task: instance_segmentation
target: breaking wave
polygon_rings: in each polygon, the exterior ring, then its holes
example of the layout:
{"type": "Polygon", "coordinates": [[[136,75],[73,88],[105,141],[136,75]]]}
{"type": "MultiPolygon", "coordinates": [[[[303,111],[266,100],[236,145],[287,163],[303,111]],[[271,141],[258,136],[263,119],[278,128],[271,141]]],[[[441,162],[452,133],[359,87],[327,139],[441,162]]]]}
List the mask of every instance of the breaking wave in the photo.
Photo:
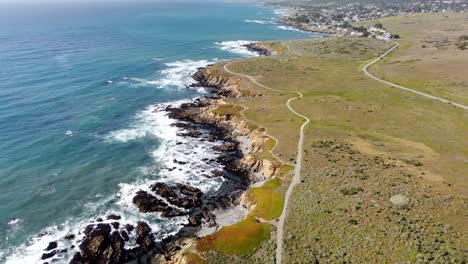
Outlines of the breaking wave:
{"type": "Polygon", "coordinates": [[[245,45],[253,43],[256,41],[238,40],[236,41],[230,41],[216,42],[216,45],[222,50],[227,51],[233,53],[237,55],[240,55],[244,57],[255,57],[259,56],[258,53],[249,50],[245,45]]]}

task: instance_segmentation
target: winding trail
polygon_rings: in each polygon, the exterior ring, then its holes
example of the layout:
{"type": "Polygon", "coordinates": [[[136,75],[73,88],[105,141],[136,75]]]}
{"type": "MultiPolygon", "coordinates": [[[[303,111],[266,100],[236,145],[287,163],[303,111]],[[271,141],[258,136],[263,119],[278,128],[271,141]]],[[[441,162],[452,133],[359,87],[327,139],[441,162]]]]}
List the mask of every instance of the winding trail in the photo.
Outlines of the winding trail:
{"type": "Polygon", "coordinates": [[[286,192],[285,197],[283,209],[277,225],[277,233],[276,240],[277,244],[276,253],[276,264],[282,264],[283,238],[283,228],[289,201],[294,187],[301,181],[300,176],[302,161],[303,146],[304,136],[304,128],[310,121],[307,117],[299,113],[293,109],[290,105],[292,101],[297,100],[303,98],[303,94],[297,91],[288,91],[278,90],[258,83],[254,77],[229,70],[228,67],[231,64],[240,61],[233,61],[235,62],[228,63],[224,65],[224,70],[230,74],[235,75],[246,78],[255,84],[265,89],[277,92],[286,93],[290,93],[297,94],[297,97],[291,98],[287,101],[286,106],[292,113],[301,118],[305,121],[302,125],[300,129],[300,134],[297,149],[297,155],[293,178],[286,192]]]}
{"type": "Polygon", "coordinates": [[[409,88],[395,84],[385,80],[379,78],[372,74],[368,71],[369,67],[370,67],[386,56],[392,52],[400,46],[400,43],[394,41],[395,45],[394,46],[381,55],[370,62],[364,66],[363,65],[362,71],[369,77],[373,79],[386,84],[390,86],[394,87],[411,92],[416,94],[436,100],[453,105],[453,106],[468,110],[468,106],[461,104],[448,100],[435,96],[428,94],[409,88]]]}

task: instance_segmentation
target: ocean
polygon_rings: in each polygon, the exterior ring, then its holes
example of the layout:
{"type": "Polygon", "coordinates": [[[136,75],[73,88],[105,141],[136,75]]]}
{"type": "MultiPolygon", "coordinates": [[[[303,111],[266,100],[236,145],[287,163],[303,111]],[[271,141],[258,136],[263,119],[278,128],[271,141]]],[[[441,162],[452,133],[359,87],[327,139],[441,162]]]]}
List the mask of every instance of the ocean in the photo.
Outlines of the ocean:
{"type": "MultiPolygon", "coordinates": [[[[41,263],[40,258],[50,241],[56,241],[63,247],[77,246],[77,241],[64,241],[63,236],[74,233],[79,240],[79,230],[95,219],[112,213],[120,215],[125,222],[148,221],[158,240],[174,233],[188,220],[183,217],[164,219],[152,214],[140,213],[131,202],[134,193],[155,181],[188,183],[199,188],[204,192],[214,192],[222,185],[222,179],[199,177],[199,171],[214,169],[212,165],[200,163],[201,158],[210,158],[213,154],[209,143],[201,144],[179,137],[171,119],[162,110],[166,104],[176,104],[206,95],[203,88],[187,88],[193,82],[191,75],[199,68],[218,61],[257,56],[240,45],[252,41],[321,37],[317,34],[303,32],[276,24],[273,19],[285,11],[270,9],[254,3],[211,1],[159,1],[155,2],[117,3],[0,4],[0,263],[41,263]],[[169,171],[165,168],[173,165],[174,158],[189,161],[179,170],[169,171]],[[174,143],[183,140],[185,148],[174,143]]],[[[75,250],[70,250],[53,257],[57,263],[67,263],[75,250]]]]}

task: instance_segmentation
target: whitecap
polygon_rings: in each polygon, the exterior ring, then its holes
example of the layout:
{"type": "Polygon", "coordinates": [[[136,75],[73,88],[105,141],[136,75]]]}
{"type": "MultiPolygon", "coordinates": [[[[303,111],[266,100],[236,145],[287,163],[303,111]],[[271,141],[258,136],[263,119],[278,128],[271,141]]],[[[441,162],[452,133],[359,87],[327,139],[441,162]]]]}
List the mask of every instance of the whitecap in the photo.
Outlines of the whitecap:
{"type": "Polygon", "coordinates": [[[275,15],[283,17],[281,16],[287,16],[289,14],[289,10],[287,9],[277,9],[273,11],[275,15]]]}
{"type": "Polygon", "coordinates": [[[290,31],[303,32],[307,32],[290,26],[286,26],[282,25],[283,26],[278,26],[277,29],[290,31]]]}
{"type": "Polygon", "coordinates": [[[217,42],[216,45],[218,45],[221,50],[227,51],[245,57],[255,57],[259,56],[258,53],[249,50],[245,45],[255,43],[255,41],[241,40],[237,40],[239,41],[229,41],[217,42]]]}
{"type": "MultiPolygon", "coordinates": [[[[206,60],[201,60],[197,61],[193,60],[183,60],[164,64],[167,68],[158,72],[161,76],[160,78],[151,80],[152,79],[134,78],[128,78],[123,80],[130,80],[132,85],[139,87],[140,86],[148,86],[160,88],[184,88],[196,82],[192,77],[192,76],[198,69],[214,63],[218,60],[216,59],[210,61],[206,60]]],[[[201,92],[205,92],[204,88],[199,88],[198,91],[201,92]]]]}
{"type": "Polygon", "coordinates": [[[15,218],[10,220],[6,223],[10,226],[14,226],[20,223],[21,220],[19,218],[15,218]]]}
{"type": "Polygon", "coordinates": [[[66,136],[70,136],[70,137],[74,135],[74,132],[70,130],[66,131],[65,134],[66,136]]]}
{"type": "Polygon", "coordinates": [[[196,61],[192,60],[183,60],[165,64],[168,68],[159,72],[163,75],[163,79],[157,80],[157,84],[163,87],[171,86],[172,87],[184,88],[189,85],[194,83],[196,81],[191,77],[198,69],[214,63],[218,60],[214,59],[213,61],[203,60],[196,61]]]}
{"type": "Polygon", "coordinates": [[[247,19],[245,20],[244,21],[244,22],[249,23],[264,24],[275,24],[275,22],[271,20],[257,20],[247,19]]]}
{"type": "MultiPolygon", "coordinates": [[[[169,118],[166,112],[159,110],[168,105],[162,104],[160,105],[152,105],[137,114],[134,119],[129,128],[113,131],[104,136],[105,142],[122,142],[124,143],[133,140],[145,137],[150,137],[162,139],[167,138],[167,135],[174,135],[177,128],[171,125],[176,121],[169,118]]],[[[177,105],[187,101],[179,101],[172,104],[177,105]]]]}

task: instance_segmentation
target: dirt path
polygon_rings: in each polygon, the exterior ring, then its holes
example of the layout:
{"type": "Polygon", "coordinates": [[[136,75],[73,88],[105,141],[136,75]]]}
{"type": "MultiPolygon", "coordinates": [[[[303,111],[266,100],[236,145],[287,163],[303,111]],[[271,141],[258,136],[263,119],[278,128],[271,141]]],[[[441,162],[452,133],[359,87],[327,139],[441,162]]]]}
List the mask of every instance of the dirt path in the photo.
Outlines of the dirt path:
{"type": "Polygon", "coordinates": [[[411,92],[415,93],[419,95],[423,96],[440,101],[446,103],[453,105],[453,106],[468,110],[468,106],[451,101],[435,96],[424,93],[416,90],[395,84],[385,80],[379,78],[375,76],[368,71],[369,67],[370,67],[389,54],[400,46],[400,43],[396,42],[394,46],[384,53],[363,67],[362,70],[367,76],[373,79],[386,84],[390,86],[394,87],[411,92]]]}
{"type": "Polygon", "coordinates": [[[297,116],[305,120],[300,129],[300,133],[297,150],[297,155],[293,178],[286,192],[285,197],[284,203],[283,210],[278,222],[277,227],[277,234],[276,238],[277,242],[276,255],[276,264],[282,264],[283,238],[283,228],[289,201],[291,195],[294,187],[300,182],[300,176],[302,161],[304,130],[305,127],[310,121],[306,116],[302,115],[294,110],[290,105],[292,101],[300,99],[303,97],[302,93],[295,91],[284,91],[271,88],[262,84],[258,83],[254,77],[247,75],[230,71],[227,67],[234,62],[232,62],[224,65],[224,70],[230,74],[240,76],[248,79],[252,82],[259,86],[272,91],[284,93],[291,93],[296,94],[299,96],[289,99],[286,104],[286,105],[291,112],[297,116]]]}

